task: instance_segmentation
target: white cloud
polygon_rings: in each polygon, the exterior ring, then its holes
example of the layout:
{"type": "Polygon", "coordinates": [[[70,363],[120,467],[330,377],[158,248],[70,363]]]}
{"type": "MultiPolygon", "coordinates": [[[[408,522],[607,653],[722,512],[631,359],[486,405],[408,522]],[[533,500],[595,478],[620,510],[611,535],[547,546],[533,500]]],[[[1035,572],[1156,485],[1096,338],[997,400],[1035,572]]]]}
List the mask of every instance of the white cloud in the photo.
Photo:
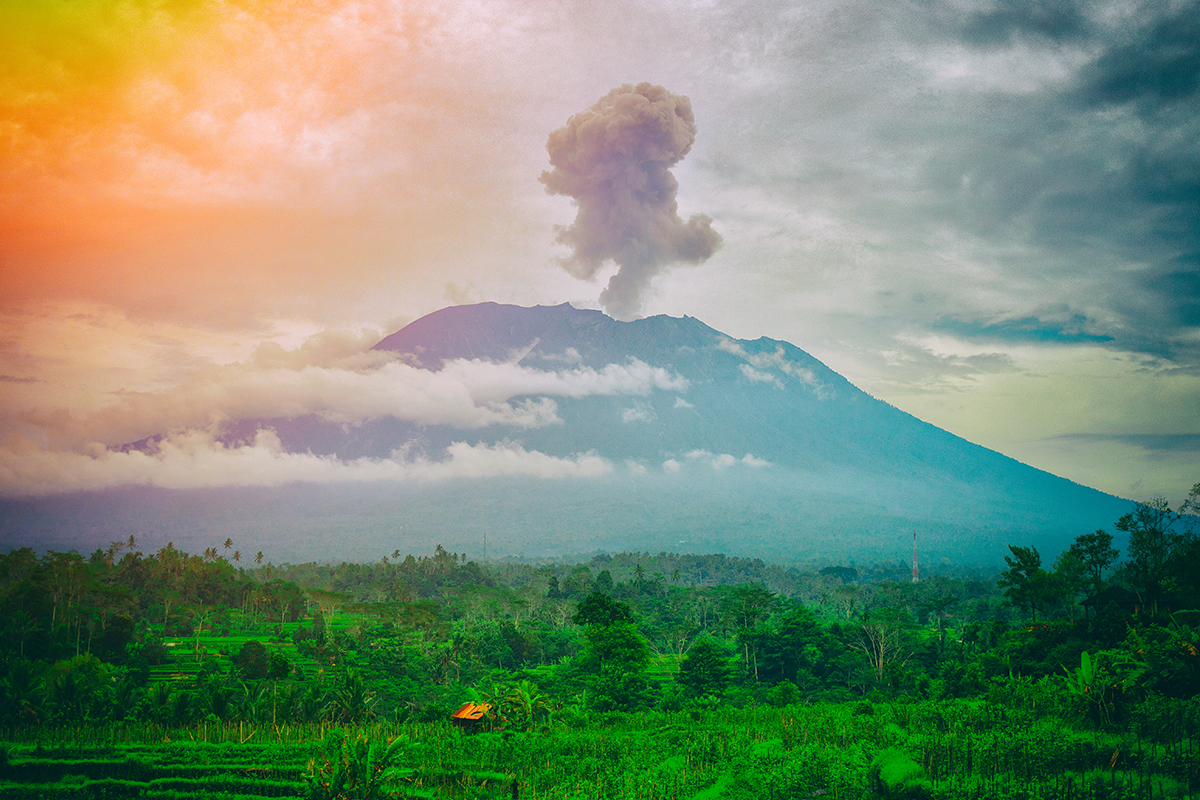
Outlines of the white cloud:
{"type": "Polygon", "coordinates": [[[82,413],[56,408],[31,410],[21,415],[24,424],[41,428],[47,440],[60,449],[77,451],[95,442],[112,446],[172,431],[210,427],[223,421],[235,419],[294,418],[310,415],[347,425],[388,417],[473,430],[497,424],[530,429],[562,423],[553,397],[578,398],[593,395],[646,396],[655,390],[686,391],[689,382],[676,373],[635,360],[598,369],[583,367],[545,371],[513,363],[455,359],[436,372],[405,364],[397,355],[364,349],[360,338],[321,333],[291,352],[274,343],[262,344],[246,361],[200,367],[175,385],[157,391],[115,392],[109,405],[82,413]]]}
{"type": "Polygon", "coordinates": [[[923,66],[928,72],[930,82],[937,91],[953,91],[1026,95],[1063,85],[1071,78],[1074,71],[1084,64],[1094,55],[1084,48],[1056,46],[1037,49],[1022,45],[996,50],[978,50],[959,45],[942,49],[925,57],[923,66]]]}
{"type": "Polygon", "coordinates": [[[680,462],[674,459],[669,459],[663,462],[663,471],[669,473],[678,473],[681,468],[680,462]]]}
{"type": "Polygon", "coordinates": [[[541,353],[535,354],[533,357],[541,361],[550,362],[557,362],[569,364],[582,363],[582,356],[576,348],[572,347],[567,347],[562,354],[541,353]]]}
{"type": "Polygon", "coordinates": [[[770,383],[778,388],[782,389],[784,384],[775,376],[768,373],[757,370],[748,364],[742,364],[740,367],[743,376],[753,382],[759,382],[770,383]]]}
{"type": "MultiPolygon", "coordinates": [[[[228,420],[315,417],[347,426],[386,417],[468,430],[498,425],[529,429],[561,424],[555,397],[579,398],[597,395],[644,397],[656,390],[682,393],[689,385],[682,376],[635,359],[598,368],[578,366],[541,370],[511,361],[454,360],[437,372],[413,366],[396,354],[368,349],[377,334],[324,332],[311,337],[290,351],[273,341],[261,344],[242,360],[225,364],[199,363],[173,384],[134,391],[94,392],[82,402],[67,398],[65,408],[30,402],[23,412],[10,408],[0,424],[0,493],[65,491],[131,484],[166,486],[269,485],[291,481],[429,479],[463,475],[523,474],[543,476],[600,474],[611,467],[593,455],[560,459],[508,445],[479,449],[461,443],[450,448],[447,461],[429,463],[401,458],[340,461],[336,458],[285,452],[274,433],[260,431],[253,442],[223,446],[215,437],[228,420]],[[155,452],[123,452],[114,448],[148,437],[164,437],[155,452]]],[[[653,407],[640,402],[625,412],[626,421],[653,420],[653,407]]],[[[579,354],[568,352],[564,358],[575,361],[579,354]]]]}
{"type": "Polygon", "coordinates": [[[750,353],[737,341],[723,337],[718,343],[718,347],[743,359],[748,363],[741,365],[741,370],[744,376],[753,381],[764,382],[771,382],[782,388],[782,384],[777,377],[765,371],[772,369],[794,378],[817,393],[819,397],[825,398],[829,390],[820,381],[812,370],[788,359],[782,345],[777,345],[775,351],[768,353],[750,353]]]}
{"type": "Polygon", "coordinates": [[[632,407],[623,409],[621,414],[623,423],[642,422],[653,422],[657,417],[653,407],[646,404],[639,404],[632,407]]]}
{"type": "Polygon", "coordinates": [[[592,453],[578,454],[572,458],[554,457],[538,451],[528,451],[518,445],[503,443],[492,445],[481,444],[469,445],[464,442],[457,442],[448,447],[449,461],[428,464],[421,462],[416,466],[415,477],[420,480],[435,480],[458,477],[479,478],[521,475],[541,478],[596,477],[610,472],[612,468],[608,461],[592,453]]]}
{"type": "Polygon", "coordinates": [[[272,486],[295,482],[435,481],[456,478],[486,478],[504,476],[524,476],[548,479],[597,477],[612,471],[608,461],[589,452],[562,459],[507,442],[494,445],[455,442],[447,448],[445,460],[409,459],[400,451],[385,459],[365,458],[343,461],[331,456],[285,452],[275,432],[260,429],[252,443],[230,446],[217,441],[207,432],[192,430],[165,437],[154,452],[110,450],[96,445],[85,452],[52,452],[26,442],[0,449],[0,483],[5,494],[47,494],[65,491],[94,490],[127,485],[146,485],[167,488],[194,488],[224,486],[272,486]]]}
{"type": "Polygon", "coordinates": [[[693,409],[694,405],[681,397],[676,397],[674,405],[674,409],[693,409]]]}
{"type": "Polygon", "coordinates": [[[530,395],[550,395],[576,398],[595,395],[647,395],[655,389],[666,391],[685,391],[689,384],[685,378],[660,367],[653,367],[637,359],[631,359],[625,364],[610,364],[598,371],[589,367],[555,371],[545,371],[510,363],[501,363],[477,360],[458,360],[449,362],[436,374],[456,380],[468,387],[471,397],[477,401],[502,401],[515,396],[530,395]]]}
{"type": "MultiPolygon", "coordinates": [[[[743,458],[739,459],[728,453],[715,454],[703,449],[697,449],[686,453],[684,457],[694,462],[706,462],[713,470],[722,470],[739,464],[752,468],[770,467],[771,463],[748,453],[743,458]]],[[[680,467],[679,462],[671,461],[675,466],[669,471],[678,471],[680,467]]]]}

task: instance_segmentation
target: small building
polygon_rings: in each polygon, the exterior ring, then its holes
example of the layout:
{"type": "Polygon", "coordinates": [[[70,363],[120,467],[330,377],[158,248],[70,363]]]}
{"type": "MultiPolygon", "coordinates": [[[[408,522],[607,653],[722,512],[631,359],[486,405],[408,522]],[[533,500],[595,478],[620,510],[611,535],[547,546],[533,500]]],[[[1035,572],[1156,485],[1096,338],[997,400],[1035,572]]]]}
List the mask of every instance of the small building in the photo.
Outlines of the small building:
{"type": "Polygon", "coordinates": [[[1085,610],[1093,611],[1098,615],[1103,612],[1106,607],[1115,607],[1125,614],[1137,613],[1140,609],[1140,601],[1136,594],[1123,587],[1111,585],[1082,601],[1085,610]]]}
{"type": "Polygon", "coordinates": [[[481,725],[484,717],[491,707],[487,704],[478,704],[471,702],[467,702],[450,715],[450,721],[456,726],[467,729],[473,729],[481,725]]]}

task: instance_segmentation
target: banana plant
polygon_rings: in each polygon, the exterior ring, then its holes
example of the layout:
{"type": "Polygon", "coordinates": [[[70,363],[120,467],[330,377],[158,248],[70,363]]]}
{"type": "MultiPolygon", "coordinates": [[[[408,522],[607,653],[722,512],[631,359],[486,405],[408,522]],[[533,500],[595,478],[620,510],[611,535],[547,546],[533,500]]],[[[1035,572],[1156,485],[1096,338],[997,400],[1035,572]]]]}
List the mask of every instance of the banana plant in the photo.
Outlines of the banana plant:
{"type": "Polygon", "coordinates": [[[505,728],[526,731],[532,731],[550,723],[553,706],[534,684],[526,679],[513,683],[501,685],[493,683],[471,692],[474,702],[487,708],[485,715],[486,724],[489,729],[505,728]]]}
{"type": "Polygon", "coordinates": [[[549,725],[551,714],[551,707],[536,685],[527,680],[522,680],[510,686],[504,696],[504,700],[511,713],[515,725],[523,730],[534,730],[544,722],[549,725]]]}
{"type": "Polygon", "coordinates": [[[1108,725],[1111,721],[1111,716],[1114,704],[1114,696],[1119,684],[1104,662],[1105,653],[1098,653],[1094,658],[1089,652],[1085,651],[1080,655],[1080,665],[1072,670],[1064,667],[1064,682],[1069,692],[1081,701],[1086,712],[1096,724],[1108,725]]]}
{"type": "Polygon", "coordinates": [[[366,734],[359,732],[350,737],[340,727],[330,732],[319,745],[318,752],[310,761],[304,777],[306,781],[306,796],[312,800],[372,800],[392,794],[387,790],[398,782],[412,778],[413,770],[402,767],[399,763],[409,744],[409,738],[400,736],[383,743],[371,741],[366,734]]]}

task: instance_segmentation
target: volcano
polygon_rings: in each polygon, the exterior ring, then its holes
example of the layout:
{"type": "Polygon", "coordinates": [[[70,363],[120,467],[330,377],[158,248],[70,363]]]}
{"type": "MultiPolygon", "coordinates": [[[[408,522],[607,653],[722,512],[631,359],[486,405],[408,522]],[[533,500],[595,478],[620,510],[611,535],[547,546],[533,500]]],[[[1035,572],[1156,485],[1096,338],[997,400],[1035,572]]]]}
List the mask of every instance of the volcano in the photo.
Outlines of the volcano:
{"type": "Polygon", "coordinates": [[[178,545],[233,537],[277,554],[275,560],[375,559],[394,550],[423,553],[437,544],[478,555],[556,556],[605,550],[715,552],[785,561],[903,559],[916,531],[926,558],[997,564],[1010,544],[1034,545],[1050,556],[1080,534],[1111,525],[1131,503],[1042,471],[941,430],[865,393],[803,350],[782,340],[735,340],[691,317],[656,316],[626,322],[568,305],[530,308],[484,303],[441,309],[384,338],[373,348],[419,370],[437,373],[457,365],[504,365],[537,376],[567,376],[591,388],[536,391],[508,398],[509,408],[527,404],[540,410],[540,422],[501,421],[468,429],[387,415],[350,424],[313,414],[235,420],[223,429],[223,440],[238,443],[270,428],[288,453],[308,453],[339,460],[405,458],[436,462],[455,446],[513,448],[558,459],[585,458],[605,468],[585,477],[548,478],[525,475],[184,490],[137,487],[3,502],[5,544],[97,540],[98,545],[137,531],[153,540],[170,536],[178,545]],[[652,375],[636,385],[602,377],[652,375]]]}

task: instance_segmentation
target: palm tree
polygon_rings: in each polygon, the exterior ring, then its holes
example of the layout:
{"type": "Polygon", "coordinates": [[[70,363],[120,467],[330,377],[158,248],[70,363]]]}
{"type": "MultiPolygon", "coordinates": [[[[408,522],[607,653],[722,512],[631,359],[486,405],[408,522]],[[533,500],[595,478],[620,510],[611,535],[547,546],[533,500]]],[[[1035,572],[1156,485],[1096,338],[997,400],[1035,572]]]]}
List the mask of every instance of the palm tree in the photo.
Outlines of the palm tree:
{"type": "Polygon", "coordinates": [[[368,690],[361,676],[356,670],[347,669],[342,682],[335,688],[326,710],[335,721],[355,723],[374,716],[375,693],[368,690]]]}

